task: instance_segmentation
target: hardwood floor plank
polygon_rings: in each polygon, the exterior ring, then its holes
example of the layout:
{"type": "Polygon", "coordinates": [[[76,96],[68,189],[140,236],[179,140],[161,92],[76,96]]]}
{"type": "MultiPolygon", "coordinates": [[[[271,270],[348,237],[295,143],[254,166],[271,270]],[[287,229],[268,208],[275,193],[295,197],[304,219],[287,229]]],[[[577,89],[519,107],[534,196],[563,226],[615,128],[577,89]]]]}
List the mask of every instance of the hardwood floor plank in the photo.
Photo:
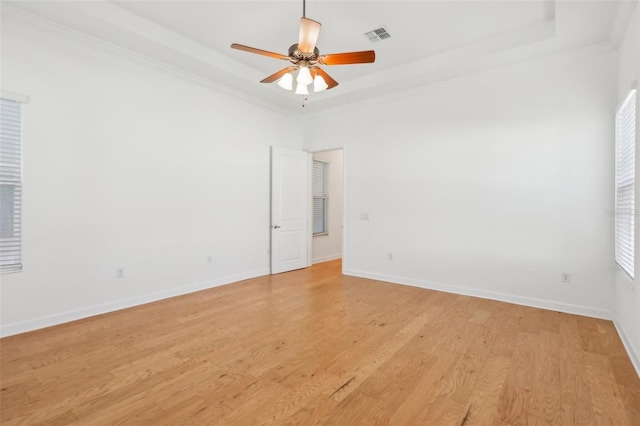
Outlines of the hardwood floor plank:
{"type": "Polygon", "coordinates": [[[631,425],[630,421],[623,404],[619,396],[620,392],[616,383],[607,358],[602,355],[589,353],[585,353],[586,381],[590,391],[591,397],[592,408],[596,424],[609,425],[626,426],[631,425]]]}
{"type": "Polygon", "coordinates": [[[154,402],[147,400],[145,393],[140,392],[130,397],[108,406],[85,417],[80,418],[74,425],[112,425],[119,425],[132,424],[134,419],[141,413],[145,413],[157,411],[158,409],[154,402]]]}
{"type": "Polygon", "coordinates": [[[462,357],[458,362],[450,375],[443,378],[439,386],[439,395],[444,396],[460,403],[467,403],[470,399],[474,391],[475,384],[485,363],[493,345],[495,338],[485,326],[475,330],[475,337],[470,338],[462,357]]]}
{"type": "Polygon", "coordinates": [[[139,376],[133,375],[128,377],[120,378],[115,377],[109,381],[87,388],[83,383],[79,383],[79,393],[73,398],[71,398],[65,402],[71,407],[71,411],[80,419],[88,417],[97,412],[108,410],[126,400],[134,399],[138,395],[146,393],[156,385],[164,383],[166,379],[158,374],[146,376],[139,376]]]}
{"type": "Polygon", "coordinates": [[[523,387],[512,384],[507,382],[503,388],[503,392],[500,398],[500,403],[498,408],[497,419],[505,423],[515,426],[527,425],[527,418],[531,391],[523,387]]]}
{"type": "Polygon", "coordinates": [[[491,350],[492,354],[499,355],[512,356],[515,348],[514,342],[517,340],[518,326],[516,322],[507,320],[504,314],[496,314],[490,319],[495,320],[486,324],[494,337],[494,343],[491,350]]]}
{"type": "Polygon", "coordinates": [[[575,364],[575,375],[573,378],[575,385],[575,390],[573,396],[575,407],[575,424],[580,425],[595,424],[596,417],[594,415],[592,402],[592,390],[587,379],[587,371],[584,361],[575,364]]]}
{"type": "Polygon", "coordinates": [[[432,368],[434,359],[425,353],[429,343],[424,337],[417,335],[399,351],[397,355],[386,362],[357,388],[358,392],[376,399],[377,403],[367,417],[376,424],[385,424],[390,421],[398,407],[413,391],[424,375],[432,368]]]}
{"type": "Polygon", "coordinates": [[[491,312],[488,310],[476,310],[475,312],[474,310],[472,317],[468,321],[476,323],[481,324],[485,324],[491,315],[491,312]]]}
{"type": "Polygon", "coordinates": [[[468,401],[468,409],[465,426],[479,425],[477,426],[496,424],[499,404],[511,362],[510,358],[505,356],[489,357],[481,369],[468,401]]]}
{"type": "Polygon", "coordinates": [[[530,426],[552,426],[552,423],[546,419],[530,414],[527,417],[527,425],[530,426]]]}
{"type": "Polygon", "coordinates": [[[0,402],[3,410],[7,410],[16,405],[25,404],[23,403],[28,402],[32,399],[27,391],[38,389],[40,383],[34,378],[31,379],[9,383],[5,383],[3,379],[0,391],[0,402]]]}
{"type": "Polygon", "coordinates": [[[369,417],[371,411],[377,402],[378,399],[362,394],[356,390],[346,395],[342,400],[335,400],[338,404],[330,411],[326,417],[322,418],[319,424],[328,425],[358,425],[375,424],[369,417]]]}
{"type": "Polygon", "coordinates": [[[231,400],[227,398],[226,405],[232,409],[223,417],[222,423],[226,424],[237,425],[250,424],[256,422],[264,412],[268,411],[272,406],[275,395],[283,395],[286,391],[280,386],[275,383],[259,379],[254,382],[249,384],[241,393],[236,393],[231,400]]]}
{"type": "Polygon", "coordinates": [[[418,420],[427,414],[424,411],[426,406],[432,405],[438,396],[438,390],[439,384],[443,379],[449,375],[462,356],[457,353],[447,353],[443,352],[436,356],[428,355],[433,358],[426,361],[432,366],[427,368],[419,383],[415,387],[413,391],[399,406],[391,419],[391,424],[417,424],[418,420]]]}
{"type": "Polygon", "coordinates": [[[620,397],[625,408],[631,424],[634,425],[640,425],[640,383],[628,384],[621,383],[623,384],[618,384],[618,388],[620,392],[620,397]]]}
{"type": "Polygon", "coordinates": [[[559,337],[559,333],[553,333],[545,331],[540,331],[538,338],[538,342],[539,346],[535,352],[535,362],[534,367],[535,371],[534,382],[532,387],[528,409],[529,414],[549,422],[555,421],[560,411],[559,405],[561,392],[560,379],[559,354],[560,344],[559,337]]]}
{"type": "Polygon", "coordinates": [[[58,426],[68,425],[76,422],[77,420],[76,416],[69,410],[67,410],[56,416],[50,417],[38,423],[34,423],[34,426],[46,425],[47,426],[58,426]]]}
{"type": "MultiPolygon", "coordinates": [[[[499,410],[499,415],[498,419],[516,426],[521,425],[526,425],[527,421],[527,416],[531,403],[531,392],[533,388],[536,372],[536,357],[539,341],[538,335],[528,332],[520,332],[517,336],[516,346],[513,353],[510,366],[509,374],[504,387],[499,410]]],[[[530,329],[528,325],[524,329],[530,329]]]]}
{"type": "Polygon", "coordinates": [[[340,275],[341,261],[332,261],[289,273],[261,277],[90,318],[0,340],[0,421],[3,425],[112,424],[328,425],[418,424],[463,426],[570,425],[640,425],[640,381],[611,322],[447,293],[340,275]]]}
{"type": "Polygon", "coordinates": [[[427,311],[419,315],[396,334],[382,344],[379,349],[365,356],[360,366],[345,376],[351,376],[346,382],[329,395],[337,401],[342,401],[349,393],[355,389],[392,356],[396,354],[403,346],[415,336],[416,336],[429,319],[435,315],[434,311],[427,311]]]}
{"type": "Polygon", "coordinates": [[[145,420],[145,423],[157,425],[174,425],[178,424],[185,425],[202,425],[211,424],[220,420],[219,413],[206,401],[198,395],[191,395],[191,397],[171,400],[164,404],[160,405],[161,409],[154,412],[154,415],[146,414],[145,418],[140,418],[140,414],[136,416],[136,420],[145,420]]]}
{"type": "Polygon", "coordinates": [[[322,393],[327,389],[334,388],[340,384],[343,379],[323,372],[316,372],[307,380],[296,383],[296,386],[287,388],[283,393],[274,396],[269,407],[255,417],[254,424],[280,424],[290,418],[300,410],[309,405],[315,405],[320,400],[328,400],[332,399],[322,393]]]}
{"type": "Polygon", "coordinates": [[[325,420],[329,417],[329,413],[333,412],[340,403],[339,403],[331,398],[318,398],[304,405],[288,419],[283,420],[281,424],[286,425],[300,425],[311,426],[323,424],[327,424],[325,420]]]}
{"type": "Polygon", "coordinates": [[[433,425],[461,425],[466,423],[469,407],[466,405],[442,396],[438,396],[433,402],[424,407],[421,413],[416,418],[416,424],[433,425]]]}

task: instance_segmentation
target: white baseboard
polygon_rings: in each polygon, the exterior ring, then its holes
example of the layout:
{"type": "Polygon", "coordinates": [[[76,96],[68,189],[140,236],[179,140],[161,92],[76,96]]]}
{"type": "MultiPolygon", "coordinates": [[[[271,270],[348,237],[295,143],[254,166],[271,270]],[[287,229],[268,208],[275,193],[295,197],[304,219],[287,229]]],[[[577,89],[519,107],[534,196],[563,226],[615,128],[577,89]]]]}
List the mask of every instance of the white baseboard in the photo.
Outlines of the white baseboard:
{"type": "Polygon", "coordinates": [[[317,258],[313,258],[312,261],[313,264],[321,263],[325,262],[342,258],[342,253],[339,253],[331,255],[317,258]]]}
{"type": "Polygon", "coordinates": [[[73,321],[140,305],[187,294],[248,279],[270,274],[269,269],[265,269],[208,281],[197,282],[186,286],[173,288],[152,293],[140,296],[74,310],[39,318],[22,322],[4,325],[0,326],[0,337],[5,337],[73,321]]]}
{"type": "Polygon", "coordinates": [[[613,323],[620,337],[622,342],[633,365],[639,377],[640,377],[640,354],[636,353],[631,343],[620,324],[619,324],[614,315],[613,323]]]}
{"type": "Polygon", "coordinates": [[[428,289],[476,297],[544,309],[608,320],[612,320],[612,312],[603,309],[563,303],[548,300],[532,298],[497,292],[447,284],[437,283],[429,281],[368,272],[350,269],[344,269],[343,274],[398,284],[407,285],[428,289]]]}

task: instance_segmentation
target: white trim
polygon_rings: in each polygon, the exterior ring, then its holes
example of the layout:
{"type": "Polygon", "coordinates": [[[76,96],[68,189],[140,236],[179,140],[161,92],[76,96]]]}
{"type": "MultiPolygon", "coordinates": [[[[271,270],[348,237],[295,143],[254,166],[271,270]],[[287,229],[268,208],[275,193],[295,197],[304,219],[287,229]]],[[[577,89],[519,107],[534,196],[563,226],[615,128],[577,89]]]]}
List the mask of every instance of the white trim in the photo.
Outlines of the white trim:
{"type": "MultiPolygon", "coordinates": [[[[474,73],[488,66],[493,67],[500,67],[506,60],[495,58],[510,50],[514,51],[524,46],[549,40],[556,36],[556,19],[552,18],[517,29],[478,40],[456,48],[411,61],[409,64],[399,64],[393,67],[372,72],[351,81],[337,92],[332,91],[317,102],[309,103],[310,109],[306,113],[341,106],[351,99],[369,100],[371,96],[382,96],[399,91],[412,91],[420,87],[434,83],[430,76],[434,76],[436,81],[440,81],[448,75],[456,75],[474,73]],[[343,95],[350,95],[347,101],[342,101],[343,95]]],[[[522,61],[522,59],[516,58],[507,62],[522,61]]]]}
{"type": "Polygon", "coordinates": [[[347,144],[344,145],[332,146],[328,148],[324,148],[317,150],[310,150],[308,146],[303,148],[311,154],[324,152],[341,150],[343,158],[342,165],[343,166],[342,173],[343,186],[342,215],[342,239],[341,243],[342,252],[338,255],[319,258],[311,263],[312,255],[311,253],[309,257],[310,261],[310,265],[313,264],[342,258],[342,273],[344,273],[345,269],[347,229],[346,213],[347,201],[347,144]]]}
{"type": "Polygon", "coordinates": [[[616,109],[615,116],[615,160],[614,179],[615,183],[614,228],[614,259],[617,267],[626,274],[634,282],[635,256],[635,247],[634,222],[637,222],[634,211],[637,204],[635,200],[636,154],[635,147],[637,142],[635,137],[636,127],[636,89],[631,89],[616,109]],[[628,157],[634,161],[628,162],[628,157]]]}
{"type": "MultiPolygon", "coordinates": [[[[487,66],[476,66],[469,68],[470,58],[487,57],[499,47],[503,53],[514,42],[533,42],[547,39],[555,35],[555,16],[551,19],[524,29],[514,31],[507,37],[503,34],[489,40],[484,40],[432,58],[428,58],[410,67],[413,73],[422,68],[427,73],[435,68],[442,69],[453,66],[451,75],[460,75],[460,64],[464,65],[464,75],[450,80],[427,81],[418,87],[407,88],[364,100],[350,100],[342,96],[349,93],[376,88],[380,89],[379,83],[370,83],[377,78],[373,75],[367,76],[368,81],[350,89],[343,86],[339,95],[318,98],[309,102],[308,108],[302,109],[296,104],[283,99],[289,94],[279,90],[269,91],[268,100],[262,96],[263,90],[247,91],[236,89],[190,72],[70,28],[57,22],[36,15],[11,5],[3,4],[3,18],[7,18],[11,21],[42,32],[78,42],[154,68],[174,76],[179,76],[229,96],[269,108],[288,117],[299,118],[324,112],[345,111],[344,106],[355,104],[351,109],[360,107],[371,102],[382,102],[414,92],[420,88],[438,87],[443,83],[448,84],[457,83],[468,78],[487,74],[487,66]],[[338,105],[332,105],[331,99],[340,97],[338,105]],[[271,100],[277,98],[287,106],[271,100]]],[[[177,33],[172,34],[180,41],[168,37],[169,29],[112,5],[102,5],[110,13],[105,13],[101,18],[113,25],[115,16],[121,16],[125,22],[135,22],[144,27],[136,31],[139,35],[174,49],[190,52],[192,57],[207,56],[210,64],[219,70],[236,75],[248,81],[252,81],[253,70],[236,61],[228,61],[226,56],[219,62],[220,56],[206,47],[177,33]]],[[[489,67],[489,71],[499,70],[517,65],[528,66],[533,62],[548,58],[567,55],[574,56],[576,51],[546,54],[536,58],[520,59],[505,62],[497,61],[489,67]]],[[[577,49],[578,53],[605,49],[615,51],[614,47],[608,40],[599,44],[577,49]]],[[[397,80],[397,74],[401,69],[385,70],[383,73],[393,75],[393,81],[397,80]]],[[[412,74],[412,81],[422,82],[412,74]]]]}
{"type": "Polygon", "coordinates": [[[193,283],[189,285],[155,292],[139,296],[87,307],[16,323],[10,324],[3,324],[0,328],[0,337],[5,337],[86,318],[137,306],[173,297],[180,296],[203,290],[225,285],[252,278],[269,275],[269,269],[261,269],[255,271],[226,277],[214,280],[204,281],[193,283]]]}
{"type": "Polygon", "coordinates": [[[308,231],[307,242],[307,268],[313,264],[313,193],[313,153],[303,149],[303,151],[308,153],[308,161],[307,165],[308,169],[308,181],[307,188],[308,200],[307,207],[308,211],[307,218],[307,227],[308,231]]]}
{"type": "Polygon", "coordinates": [[[633,289],[636,287],[636,283],[634,279],[632,278],[616,263],[615,266],[616,271],[616,275],[620,281],[626,283],[629,288],[633,289]]]}
{"type": "Polygon", "coordinates": [[[631,342],[626,335],[622,327],[618,322],[614,316],[613,322],[616,329],[624,346],[634,368],[640,378],[640,354],[635,353],[631,344],[631,342]]]}
{"type": "Polygon", "coordinates": [[[343,184],[342,217],[342,255],[342,273],[344,274],[346,269],[345,262],[348,261],[347,252],[347,233],[348,229],[347,220],[347,199],[348,189],[347,185],[348,179],[347,169],[348,159],[348,144],[345,144],[341,147],[343,155],[343,168],[342,172],[343,184]]]}
{"type": "MultiPolygon", "coordinates": [[[[2,18],[24,27],[50,36],[54,36],[65,41],[75,43],[98,50],[102,53],[110,55],[144,66],[173,77],[179,77],[202,86],[217,93],[255,105],[261,106],[291,118],[303,118],[303,113],[296,107],[285,107],[268,101],[255,95],[247,93],[210,79],[131,50],[71,28],[59,23],[3,3],[2,8],[2,18]]],[[[278,96],[278,92],[274,92],[278,96]]]]}
{"type": "MultiPolygon", "coordinates": [[[[324,107],[321,100],[311,106],[319,108],[314,110],[310,108],[305,111],[305,117],[321,117],[339,113],[347,114],[352,111],[371,106],[380,105],[388,107],[388,103],[396,101],[404,101],[408,99],[417,98],[427,95],[434,91],[456,86],[465,82],[473,81],[507,72],[511,72],[537,65],[548,65],[557,62],[571,61],[611,54],[616,52],[608,41],[598,44],[567,51],[559,52],[504,64],[498,64],[494,67],[471,71],[463,75],[427,83],[422,83],[415,87],[397,90],[391,93],[384,93],[361,100],[347,101],[343,102],[339,105],[324,107]]],[[[327,98],[328,102],[333,98],[327,98]]]]}
{"type": "Polygon", "coordinates": [[[16,93],[3,90],[1,90],[0,93],[0,98],[16,102],[23,104],[25,104],[29,102],[29,98],[28,96],[16,93]]]}
{"type": "Polygon", "coordinates": [[[490,291],[454,285],[433,282],[425,280],[420,280],[383,274],[371,273],[363,271],[350,269],[345,269],[342,274],[399,284],[463,295],[499,301],[543,309],[550,310],[608,320],[612,320],[612,312],[604,309],[564,303],[549,300],[518,296],[510,294],[490,291]]]}
{"type": "Polygon", "coordinates": [[[616,49],[620,46],[630,22],[637,0],[633,1],[619,1],[617,7],[613,23],[608,38],[610,44],[616,49]]]}
{"type": "Polygon", "coordinates": [[[637,94],[637,83],[636,81],[632,81],[629,86],[628,90],[622,99],[617,103],[615,110],[616,115],[622,107],[632,96],[636,96],[637,94]],[[635,90],[636,94],[633,94],[635,90]]]}
{"type": "Polygon", "coordinates": [[[325,256],[318,258],[313,259],[313,264],[316,264],[334,260],[342,258],[342,254],[340,253],[336,253],[338,254],[328,255],[330,256],[325,256]]]}

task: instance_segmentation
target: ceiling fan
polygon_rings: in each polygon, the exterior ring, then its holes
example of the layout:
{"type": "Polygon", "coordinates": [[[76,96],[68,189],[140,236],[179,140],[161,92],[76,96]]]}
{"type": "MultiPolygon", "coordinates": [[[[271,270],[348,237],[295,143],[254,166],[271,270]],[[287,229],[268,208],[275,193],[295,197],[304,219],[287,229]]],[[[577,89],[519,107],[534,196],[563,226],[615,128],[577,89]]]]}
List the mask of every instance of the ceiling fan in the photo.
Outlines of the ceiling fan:
{"type": "Polygon", "coordinates": [[[319,65],[341,65],[367,63],[373,63],[375,59],[375,51],[371,50],[366,51],[326,54],[321,55],[316,45],[321,26],[319,22],[306,18],[306,0],[303,0],[303,16],[300,22],[299,42],[289,47],[288,56],[235,43],[231,44],[231,48],[262,55],[277,59],[288,61],[292,64],[261,80],[261,83],[271,83],[279,80],[278,85],[286,90],[293,90],[293,73],[297,71],[295,94],[307,96],[309,92],[307,86],[314,83],[314,91],[318,92],[335,87],[339,84],[322,69],[319,65]]]}

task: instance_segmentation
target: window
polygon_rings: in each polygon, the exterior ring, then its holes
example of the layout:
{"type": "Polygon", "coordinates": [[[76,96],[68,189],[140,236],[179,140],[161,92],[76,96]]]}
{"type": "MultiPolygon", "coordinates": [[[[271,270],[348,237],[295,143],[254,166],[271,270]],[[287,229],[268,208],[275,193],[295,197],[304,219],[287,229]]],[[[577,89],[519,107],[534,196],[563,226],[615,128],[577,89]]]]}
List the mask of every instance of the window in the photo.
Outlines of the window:
{"type": "Polygon", "coordinates": [[[22,103],[4,98],[0,98],[0,272],[18,271],[22,269],[21,248],[22,170],[22,103]]]}
{"type": "Polygon", "coordinates": [[[632,279],[634,276],[634,230],[635,208],[634,192],[635,172],[635,132],[636,110],[636,90],[632,90],[622,104],[616,114],[616,132],[615,136],[616,144],[615,191],[615,261],[632,279]]]}
{"type": "Polygon", "coordinates": [[[328,233],[327,222],[327,200],[328,184],[329,164],[327,163],[313,160],[313,165],[313,221],[313,235],[323,235],[328,233]]]}

